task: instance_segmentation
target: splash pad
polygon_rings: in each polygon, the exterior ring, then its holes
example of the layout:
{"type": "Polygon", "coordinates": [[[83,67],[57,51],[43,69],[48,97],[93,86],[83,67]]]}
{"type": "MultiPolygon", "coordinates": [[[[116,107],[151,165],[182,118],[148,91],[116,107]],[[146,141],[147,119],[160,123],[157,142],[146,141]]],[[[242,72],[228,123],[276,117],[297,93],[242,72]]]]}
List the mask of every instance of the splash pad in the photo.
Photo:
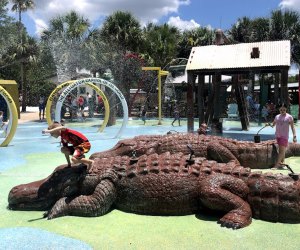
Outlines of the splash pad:
{"type": "Polygon", "coordinates": [[[48,124],[50,124],[53,122],[51,118],[51,107],[53,104],[55,96],[59,95],[59,96],[55,104],[54,102],[55,108],[55,116],[54,121],[61,121],[61,112],[63,104],[67,96],[73,91],[81,86],[86,85],[90,87],[96,91],[102,98],[104,103],[105,111],[104,120],[101,126],[98,131],[102,132],[107,125],[110,113],[110,107],[108,98],[98,86],[102,86],[107,87],[118,97],[121,103],[123,111],[123,120],[122,125],[119,131],[117,132],[116,137],[120,137],[122,134],[128,122],[128,107],[125,98],[119,89],[112,83],[106,80],[99,78],[87,78],[74,81],[70,81],[63,83],[56,88],[50,95],[47,102],[46,109],[46,116],[48,124]]]}

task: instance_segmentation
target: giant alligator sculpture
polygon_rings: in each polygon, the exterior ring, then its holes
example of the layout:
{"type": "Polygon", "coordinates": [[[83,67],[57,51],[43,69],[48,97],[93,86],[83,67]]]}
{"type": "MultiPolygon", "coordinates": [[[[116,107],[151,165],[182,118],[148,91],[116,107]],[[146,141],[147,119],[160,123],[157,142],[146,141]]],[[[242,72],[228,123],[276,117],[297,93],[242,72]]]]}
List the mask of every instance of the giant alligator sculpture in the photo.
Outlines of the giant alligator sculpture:
{"type": "Polygon", "coordinates": [[[219,211],[225,214],[218,222],[223,226],[235,229],[244,227],[250,224],[252,217],[275,222],[300,222],[300,181],[285,175],[257,172],[253,172],[248,168],[241,167],[234,161],[227,163],[219,163],[200,157],[190,158],[181,153],[173,154],[166,152],[160,155],[156,153],[135,158],[124,156],[96,158],[91,169],[87,170],[84,165],[70,167],[60,166],[46,179],[13,187],[9,194],[8,200],[10,209],[17,210],[50,210],[44,215],[49,219],[67,215],[80,216],[98,216],[106,214],[113,208],[128,212],[151,215],[185,215],[198,213],[202,208],[219,211]]]}
{"type": "MultiPolygon", "coordinates": [[[[177,134],[161,135],[146,135],[138,136],[128,139],[120,140],[112,149],[102,152],[95,153],[91,155],[92,159],[104,157],[130,155],[134,152],[138,156],[145,154],[148,155],[154,153],[161,154],[168,151],[172,153],[176,153],[181,152],[185,154],[189,154],[189,150],[186,146],[190,144],[194,151],[196,156],[204,157],[208,159],[214,160],[225,163],[233,160],[245,167],[260,169],[273,167],[276,161],[278,154],[277,145],[274,140],[265,141],[260,143],[256,143],[247,141],[240,141],[224,137],[200,135],[191,133],[175,133],[177,134]]],[[[300,144],[294,143],[290,143],[286,152],[286,157],[296,156],[300,156],[300,144]]]]}

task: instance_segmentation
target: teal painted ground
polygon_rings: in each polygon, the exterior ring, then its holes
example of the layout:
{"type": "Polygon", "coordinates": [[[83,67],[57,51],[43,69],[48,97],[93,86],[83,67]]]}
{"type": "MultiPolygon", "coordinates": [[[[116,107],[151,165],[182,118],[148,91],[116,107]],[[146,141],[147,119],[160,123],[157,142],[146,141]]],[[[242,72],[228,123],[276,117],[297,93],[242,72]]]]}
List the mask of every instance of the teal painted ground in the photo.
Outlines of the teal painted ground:
{"type": "MultiPolygon", "coordinates": [[[[285,249],[299,249],[300,224],[293,224],[271,223],[254,219],[251,225],[243,229],[234,231],[220,227],[216,222],[219,217],[198,215],[167,217],[134,215],[115,210],[102,217],[90,218],[73,217],[69,216],[51,220],[42,219],[43,212],[27,211],[11,211],[6,209],[8,192],[13,186],[41,179],[49,175],[57,165],[64,163],[64,156],[59,153],[59,145],[56,140],[41,135],[41,130],[46,127],[46,123],[30,123],[19,126],[16,136],[9,147],[0,149],[1,160],[0,173],[0,249],[148,249],[285,249]]],[[[172,129],[185,132],[186,127],[170,127],[170,121],[163,121],[163,126],[154,126],[155,122],[148,122],[148,126],[139,126],[139,122],[134,121],[127,129],[123,139],[138,134],[162,134],[172,129]]],[[[106,129],[104,133],[100,135],[90,128],[78,129],[83,132],[91,139],[93,147],[91,153],[109,148],[119,140],[113,138],[117,129],[113,128],[106,129]]],[[[224,136],[232,136],[253,139],[253,135],[260,127],[252,127],[250,131],[241,133],[237,124],[231,121],[225,129],[224,136]]],[[[300,172],[300,158],[291,158],[286,161],[296,172],[300,172]]],[[[264,138],[272,137],[273,131],[270,127],[264,131],[264,138]]],[[[280,171],[286,175],[288,171],[280,171]]],[[[300,138],[300,128],[298,134],[300,138]]]]}

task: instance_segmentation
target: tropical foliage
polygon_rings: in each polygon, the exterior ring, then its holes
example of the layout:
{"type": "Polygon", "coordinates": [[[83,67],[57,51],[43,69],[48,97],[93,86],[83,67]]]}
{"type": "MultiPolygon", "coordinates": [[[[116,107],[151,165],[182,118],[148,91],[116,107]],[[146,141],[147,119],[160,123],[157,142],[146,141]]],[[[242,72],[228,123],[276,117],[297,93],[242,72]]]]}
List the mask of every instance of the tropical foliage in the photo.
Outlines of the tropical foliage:
{"type": "Polygon", "coordinates": [[[81,67],[80,59],[85,45],[86,40],[89,35],[89,29],[90,25],[89,21],[85,18],[73,11],[65,15],[57,17],[50,20],[50,24],[48,29],[43,31],[42,36],[41,35],[43,41],[48,44],[55,62],[59,82],[63,82],[77,77],[76,69],[81,67]]]}
{"type": "MultiPolygon", "coordinates": [[[[148,72],[142,72],[141,65],[150,66],[156,66],[164,68],[176,58],[188,58],[193,46],[200,46],[213,44],[215,39],[215,30],[207,27],[201,27],[191,30],[181,31],[167,24],[159,24],[150,23],[143,28],[140,23],[131,13],[118,11],[107,17],[99,28],[91,30],[89,20],[74,11],[54,18],[49,22],[49,28],[42,33],[40,42],[35,40],[28,36],[27,32],[22,23],[22,12],[34,7],[34,0],[10,0],[13,5],[12,10],[18,14],[17,21],[7,15],[7,6],[8,0],[2,0],[0,4],[0,78],[14,79],[21,83],[20,89],[25,97],[28,89],[30,96],[42,91],[48,92],[51,86],[47,80],[56,74],[60,82],[77,77],[77,70],[84,68],[91,71],[95,76],[96,72],[102,76],[108,69],[112,74],[112,78],[128,99],[130,88],[137,88],[142,81],[155,81],[155,77],[148,72]],[[15,67],[20,64],[20,68],[15,67]]],[[[252,19],[246,16],[239,18],[226,33],[230,43],[237,43],[287,39],[291,41],[292,47],[291,57],[294,63],[300,64],[300,21],[298,12],[276,10],[271,12],[269,17],[259,17],[252,19]]],[[[23,106],[33,101],[34,98],[24,98],[23,106]]],[[[145,84],[144,88],[151,92],[152,84],[145,84]]]]}

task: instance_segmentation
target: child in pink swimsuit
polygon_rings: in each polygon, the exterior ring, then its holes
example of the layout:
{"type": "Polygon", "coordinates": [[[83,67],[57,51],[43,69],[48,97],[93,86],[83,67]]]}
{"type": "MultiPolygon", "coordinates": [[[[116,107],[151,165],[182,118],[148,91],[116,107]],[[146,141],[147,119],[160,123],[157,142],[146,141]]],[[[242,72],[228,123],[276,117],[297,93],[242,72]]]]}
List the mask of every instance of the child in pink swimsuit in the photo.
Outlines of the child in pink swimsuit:
{"type": "Polygon", "coordinates": [[[273,126],[276,126],[276,133],[275,131],[276,140],[278,144],[279,148],[279,152],[277,161],[275,165],[274,164],[274,168],[282,168],[281,164],[284,162],[285,156],[285,152],[288,145],[289,131],[289,127],[291,127],[293,135],[293,143],[297,142],[296,133],[292,116],[286,112],[288,107],[284,104],[282,104],[279,109],[280,113],[280,114],[276,115],[276,116],[273,122],[273,126]]]}

